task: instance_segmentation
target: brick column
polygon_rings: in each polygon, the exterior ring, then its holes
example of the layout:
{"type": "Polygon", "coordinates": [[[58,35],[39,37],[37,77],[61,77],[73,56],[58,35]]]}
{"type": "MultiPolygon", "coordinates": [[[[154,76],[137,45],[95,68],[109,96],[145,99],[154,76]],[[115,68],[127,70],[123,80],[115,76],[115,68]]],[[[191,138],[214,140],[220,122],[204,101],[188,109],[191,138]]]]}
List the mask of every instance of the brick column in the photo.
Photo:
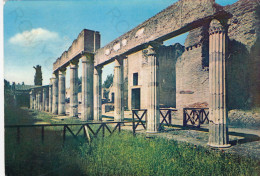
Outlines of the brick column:
{"type": "Polygon", "coordinates": [[[70,63],[70,116],[73,117],[78,117],[78,60],[75,60],[70,63]]]}
{"type": "Polygon", "coordinates": [[[96,67],[94,70],[94,120],[97,121],[102,121],[102,99],[101,101],[102,95],[101,96],[102,92],[102,67],[96,67]]]}
{"type": "Polygon", "coordinates": [[[94,108],[93,97],[93,83],[94,65],[94,58],[93,54],[89,54],[91,53],[87,54],[86,54],[81,57],[82,63],[82,120],[86,121],[95,119],[94,118],[93,115],[94,108]]]}
{"type": "Polygon", "coordinates": [[[114,72],[115,73],[114,77],[114,81],[113,85],[115,86],[115,95],[114,112],[114,121],[123,121],[124,119],[124,79],[123,81],[124,77],[123,60],[123,58],[117,58],[119,59],[115,59],[115,63],[114,72]]]}
{"type": "Polygon", "coordinates": [[[209,89],[210,97],[209,108],[210,112],[209,117],[209,138],[208,145],[215,147],[228,147],[230,146],[228,138],[227,116],[226,101],[226,87],[225,78],[226,80],[225,71],[225,67],[226,45],[226,32],[225,27],[217,20],[215,19],[210,22],[209,37],[209,89]]]}
{"type": "Polygon", "coordinates": [[[58,114],[58,76],[57,74],[53,74],[52,82],[53,88],[52,86],[53,98],[52,109],[52,113],[54,114],[58,114]]]}
{"type": "Polygon", "coordinates": [[[155,48],[151,47],[153,46],[148,46],[148,47],[144,52],[147,58],[148,64],[148,70],[149,70],[147,79],[148,81],[148,106],[147,127],[147,133],[155,133],[159,131],[160,118],[159,107],[159,72],[158,68],[159,66],[158,59],[156,55],[155,48]]]}
{"type": "Polygon", "coordinates": [[[59,73],[58,90],[58,115],[64,115],[66,114],[65,101],[65,97],[66,87],[65,82],[66,72],[66,68],[61,68],[58,73],[59,73]]]}

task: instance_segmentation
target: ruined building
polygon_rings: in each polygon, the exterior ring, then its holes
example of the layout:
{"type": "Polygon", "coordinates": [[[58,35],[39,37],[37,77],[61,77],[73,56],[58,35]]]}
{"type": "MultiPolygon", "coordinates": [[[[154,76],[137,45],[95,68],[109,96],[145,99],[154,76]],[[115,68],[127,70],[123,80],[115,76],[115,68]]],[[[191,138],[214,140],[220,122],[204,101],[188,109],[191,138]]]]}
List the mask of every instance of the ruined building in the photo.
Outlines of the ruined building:
{"type": "MultiPolygon", "coordinates": [[[[100,49],[100,36],[99,32],[84,29],[74,41],[69,49],[58,58],[53,65],[53,75],[49,88],[49,110],[55,114],[65,114],[65,81],[66,67],[70,66],[70,116],[77,116],[78,112],[77,82],[78,62],[82,61],[82,104],[81,119],[86,120],[102,120],[101,102],[102,92],[101,78],[103,66],[115,61],[114,76],[114,121],[124,120],[124,109],[147,109],[147,133],[154,133],[159,131],[160,116],[159,109],[163,107],[176,107],[180,113],[184,107],[209,107],[209,145],[216,147],[229,147],[228,140],[227,112],[231,109],[244,109],[260,106],[260,99],[259,95],[260,79],[259,16],[260,10],[258,0],[241,0],[231,5],[223,7],[217,4],[212,0],[180,0],[126,33],[104,46],[100,49]],[[184,47],[178,44],[171,46],[164,46],[162,42],[189,31],[184,47]]],[[[32,101],[37,92],[31,94],[32,101]]]]}

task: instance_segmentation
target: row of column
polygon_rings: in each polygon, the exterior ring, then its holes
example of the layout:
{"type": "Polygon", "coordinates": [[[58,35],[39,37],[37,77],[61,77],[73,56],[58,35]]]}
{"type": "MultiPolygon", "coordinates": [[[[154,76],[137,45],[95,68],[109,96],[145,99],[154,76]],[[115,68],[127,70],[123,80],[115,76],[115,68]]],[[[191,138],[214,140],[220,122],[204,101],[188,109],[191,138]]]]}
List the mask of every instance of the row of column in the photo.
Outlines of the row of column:
{"type": "MultiPolygon", "coordinates": [[[[224,147],[228,146],[228,136],[226,103],[225,64],[226,33],[225,29],[218,20],[213,20],[210,24],[209,39],[209,88],[210,98],[209,107],[210,111],[209,138],[209,145],[217,147],[224,147]]],[[[82,64],[82,120],[91,120],[102,121],[102,115],[101,109],[102,104],[101,96],[102,88],[102,67],[94,67],[94,58],[93,54],[85,54],[81,56],[82,64]]],[[[144,51],[148,66],[147,78],[148,80],[148,100],[147,133],[154,133],[159,131],[160,118],[159,105],[159,61],[154,47],[150,45],[144,51]]],[[[53,76],[49,89],[49,109],[39,103],[42,97],[44,103],[46,100],[46,94],[43,90],[43,96],[39,96],[34,97],[37,103],[31,104],[32,107],[36,106],[36,109],[47,110],[54,114],[65,115],[65,79],[66,69],[62,68],[53,76]]],[[[119,57],[115,59],[114,85],[115,87],[114,120],[117,121],[124,121],[124,107],[123,103],[124,97],[124,76],[123,57],[119,57]]],[[[70,63],[70,116],[77,117],[78,115],[78,61],[75,60],[70,63]]]]}
{"type": "MultiPolygon", "coordinates": [[[[102,120],[101,111],[101,99],[102,79],[101,81],[102,73],[102,67],[94,68],[94,58],[93,54],[87,53],[82,55],[81,59],[82,63],[82,106],[81,117],[83,121],[90,120],[102,120]],[[93,86],[93,82],[96,82],[95,86],[93,86]],[[95,115],[93,114],[95,110],[95,115]]],[[[65,83],[66,72],[66,68],[61,68],[58,72],[53,74],[50,83],[50,90],[49,97],[53,97],[48,101],[52,106],[51,112],[54,114],[65,115],[65,109],[66,111],[65,102],[65,94],[66,90],[65,83]]],[[[70,117],[78,117],[78,60],[74,60],[70,62],[70,117]]]]}
{"type": "Polygon", "coordinates": [[[44,88],[40,88],[40,90],[32,89],[32,91],[30,93],[30,108],[32,109],[41,110],[39,111],[44,111],[48,112],[49,110],[49,96],[47,96],[48,91],[47,89],[49,88],[45,87],[44,88]]]}

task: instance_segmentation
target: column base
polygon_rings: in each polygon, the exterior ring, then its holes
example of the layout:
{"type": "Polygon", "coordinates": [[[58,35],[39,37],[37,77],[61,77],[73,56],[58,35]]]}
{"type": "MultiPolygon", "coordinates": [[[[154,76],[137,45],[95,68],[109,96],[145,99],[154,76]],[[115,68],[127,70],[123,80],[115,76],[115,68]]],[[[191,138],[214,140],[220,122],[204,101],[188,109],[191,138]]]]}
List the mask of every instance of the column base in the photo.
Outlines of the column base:
{"type": "Polygon", "coordinates": [[[209,138],[208,145],[212,147],[221,148],[227,148],[231,146],[229,143],[228,128],[226,124],[216,124],[210,123],[209,126],[209,138]]]}
{"type": "Polygon", "coordinates": [[[212,144],[208,143],[207,145],[214,148],[227,148],[231,147],[231,144],[227,144],[223,145],[212,144]]]}
{"type": "Polygon", "coordinates": [[[146,138],[155,138],[157,136],[154,136],[160,132],[148,131],[146,133],[146,138]]]}

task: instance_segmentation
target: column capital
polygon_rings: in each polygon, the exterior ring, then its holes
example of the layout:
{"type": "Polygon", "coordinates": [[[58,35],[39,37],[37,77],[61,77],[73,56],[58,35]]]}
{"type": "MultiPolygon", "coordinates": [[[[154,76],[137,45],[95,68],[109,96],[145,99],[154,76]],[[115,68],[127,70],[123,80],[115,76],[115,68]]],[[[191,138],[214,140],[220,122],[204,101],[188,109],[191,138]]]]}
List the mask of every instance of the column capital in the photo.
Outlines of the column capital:
{"type": "Polygon", "coordinates": [[[103,66],[97,66],[96,68],[95,66],[94,73],[95,75],[103,73],[102,72],[102,70],[103,66]]]}
{"type": "Polygon", "coordinates": [[[214,19],[210,22],[209,29],[209,35],[211,35],[215,33],[224,33],[228,30],[226,29],[227,27],[226,21],[225,19],[221,20],[214,19]]]}
{"type": "Polygon", "coordinates": [[[122,56],[120,57],[116,57],[115,60],[115,67],[119,67],[123,65],[123,61],[126,57],[127,56],[122,56]]]}
{"type": "Polygon", "coordinates": [[[81,57],[82,63],[93,63],[94,61],[94,54],[92,53],[83,53],[81,57]]]}
{"type": "Polygon", "coordinates": [[[58,73],[60,74],[58,75],[65,75],[66,73],[66,67],[61,67],[63,68],[60,68],[58,73]]]}
{"type": "Polygon", "coordinates": [[[78,66],[79,60],[77,59],[73,59],[75,60],[71,60],[70,63],[70,68],[73,69],[74,68],[78,68],[78,66]]]}
{"type": "Polygon", "coordinates": [[[52,76],[54,76],[50,79],[57,79],[58,77],[58,72],[53,72],[52,76]]]}
{"type": "Polygon", "coordinates": [[[55,78],[50,78],[50,82],[49,86],[52,86],[53,82],[54,79],[57,79],[55,78]]]}
{"type": "Polygon", "coordinates": [[[143,52],[144,56],[148,57],[149,56],[155,56],[156,54],[156,47],[151,46],[150,44],[146,49],[143,50],[143,52]]]}

